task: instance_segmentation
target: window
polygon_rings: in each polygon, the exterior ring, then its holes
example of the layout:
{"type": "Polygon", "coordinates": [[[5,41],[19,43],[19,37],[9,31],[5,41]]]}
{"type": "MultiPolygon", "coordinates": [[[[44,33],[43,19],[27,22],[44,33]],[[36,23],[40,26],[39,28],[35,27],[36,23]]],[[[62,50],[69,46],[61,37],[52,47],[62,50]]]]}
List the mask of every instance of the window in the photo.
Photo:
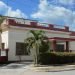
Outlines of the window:
{"type": "Polygon", "coordinates": [[[16,55],[28,55],[30,53],[28,52],[26,46],[27,48],[27,44],[18,42],[16,44],[16,55]]]}
{"type": "Polygon", "coordinates": [[[64,51],[64,44],[57,44],[56,47],[57,51],[62,52],[64,51]]]}

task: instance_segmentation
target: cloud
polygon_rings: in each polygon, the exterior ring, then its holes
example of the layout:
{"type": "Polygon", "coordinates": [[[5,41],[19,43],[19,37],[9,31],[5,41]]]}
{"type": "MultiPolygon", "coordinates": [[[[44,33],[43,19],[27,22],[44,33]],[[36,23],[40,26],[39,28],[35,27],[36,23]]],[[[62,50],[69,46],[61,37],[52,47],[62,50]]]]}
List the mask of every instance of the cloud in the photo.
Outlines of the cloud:
{"type": "Polygon", "coordinates": [[[73,0],[58,0],[58,2],[66,5],[66,4],[69,5],[67,4],[71,5],[74,4],[75,1],[73,0]]]}
{"type": "Polygon", "coordinates": [[[22,11],[18,9],[14,10],[12,10],[12,7],[6,5],[4,2],[0,1],[0,14],[7,16],[14,17],[23,18],[27,18],[27,15],[22,12],[22,11]]]}
{"type": "Polygon", "coordinates": [[[43,22],[51,23],[54,24],[63,25],[67,25],[71,27],[72,30],[72,26],[74,29],[75,19],[75,11],[73,11],[64,7],[60,7],[55,5],[49,4],[50,3],[46,0],[40,0],[40,2],[38,6],[38,11],[37,11],[31,15],[31,17],[41,20],[43,22]]]}

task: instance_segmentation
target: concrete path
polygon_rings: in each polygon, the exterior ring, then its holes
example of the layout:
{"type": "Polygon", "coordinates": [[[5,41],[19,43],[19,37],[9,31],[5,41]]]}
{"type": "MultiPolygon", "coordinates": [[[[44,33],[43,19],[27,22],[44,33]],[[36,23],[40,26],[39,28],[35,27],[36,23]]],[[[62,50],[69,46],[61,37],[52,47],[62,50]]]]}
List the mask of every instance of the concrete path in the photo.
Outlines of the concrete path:
{"type": "Polygon", "coordinates": [[[21,75],[75,75],[75,70],[71,71],[67,71],[57,72],[40,72],[28,71],[25,72],[21,75]]]}
{"type": "Polygon", "coordinates": [[[29,70],[21,69],[15,69],[17,70],[13,69],[0,69],[0,75],[75,75],[75,70],[67,71],[55,72],[38,72],[29,70]]]}
{"type": "MultiPolygon", "coordinates": [[[[31,70],[30,68],[31,68],[28,63],[28,66],[27,64],[23,65],[25,66],[14,68],[16,66],[10,67],[15,64],[10,64],[6,66],[5,65],[2,69],[0,66],[0,75],[75,75],[75,70],[69,70],[65,71],[67,70],[62,71],[52,72],[45,72],[43,71],[39,72],[35,70],[31,70]]],[[[20,64],[16,64],[14,65],[18,65],[20,64]]],[[[22,65],[21,63],[20,66],[22,65]]]]}
{"type": "Polygon", "coordinates": [[[69,65],[57,66],[44,66],[40,67],[42,66],[36,67],[35,67],[32,65],[30,65],[29,69],[34,71],[47,72],[57,72],[64,71],[75,70],[75,65],[69,65]]]}
{"type": "Polygon", "coordinates": [[[21,75],[26,71],[24,69],[0,69],[0,75],[21,75]]]}

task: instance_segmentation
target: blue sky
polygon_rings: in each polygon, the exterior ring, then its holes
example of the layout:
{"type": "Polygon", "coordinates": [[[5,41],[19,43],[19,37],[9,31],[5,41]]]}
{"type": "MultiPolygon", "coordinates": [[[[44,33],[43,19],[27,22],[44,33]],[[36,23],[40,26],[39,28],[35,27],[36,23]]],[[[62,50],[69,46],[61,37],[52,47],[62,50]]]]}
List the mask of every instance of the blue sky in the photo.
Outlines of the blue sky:
{"type": "Polygon", "coordinates": [[[18,17],[32,19],[37,20],[43,22],[54,24],[59,25],[65,25],[69,26],[71,30],[75,30],[75,0],[0,0],[0,14],[9,16],[14,17],[18,17]]]}
{"type": "MultiPolygon", "coordinates": [[[[18,9],[28,17],[25,17],[21,16],[24,18],[33,18],[29,16],[31,15],[30,14],[34,13],[38,8],[39,0],[0,0],[2,2],[5,4],[7,5],[5,6],[11,7],[13,11],[16,11],[18,9]]],[[[0,14],[6,15],[2,13],[2,10],[0,10],[0,14]]],[[[6,12],[5,10],[4,12],[6,12]]],[[[18,17],[17,15],[16,17],[18,17]]],[[[7,13],[7,15],[8,15],[8,14],[7,13]]],[[[11,15],[10,14],[10,16],[11,16],[11,15]]]]}

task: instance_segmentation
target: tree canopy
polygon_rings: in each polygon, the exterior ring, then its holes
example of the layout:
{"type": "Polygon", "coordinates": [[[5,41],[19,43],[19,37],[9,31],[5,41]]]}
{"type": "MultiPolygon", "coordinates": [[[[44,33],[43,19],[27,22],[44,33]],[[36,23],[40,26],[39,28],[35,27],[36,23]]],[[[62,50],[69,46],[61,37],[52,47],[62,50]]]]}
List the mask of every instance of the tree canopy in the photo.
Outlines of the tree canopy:
{"type": "Polygon", "coordinates": [[[28,45],[27,49],[28,48],[29,51],[31,48],[35,48],[35,54],[36,52],[35,60],[36,65],[38,62],[38,58],[39,60],[38,56],[40,52],[41,50],[41,52],[44,51],[44,52],[48,51],[49,47],[49,41],[46,35],[45,36],[45,32],[41,30],[30,30],[30,32],[32,35],[32,36],[27,38],[26,40],[25,38],[25,43],[29,44],[28,45]],[[45,49],[43,50],[40,49],[45,49]]]}

